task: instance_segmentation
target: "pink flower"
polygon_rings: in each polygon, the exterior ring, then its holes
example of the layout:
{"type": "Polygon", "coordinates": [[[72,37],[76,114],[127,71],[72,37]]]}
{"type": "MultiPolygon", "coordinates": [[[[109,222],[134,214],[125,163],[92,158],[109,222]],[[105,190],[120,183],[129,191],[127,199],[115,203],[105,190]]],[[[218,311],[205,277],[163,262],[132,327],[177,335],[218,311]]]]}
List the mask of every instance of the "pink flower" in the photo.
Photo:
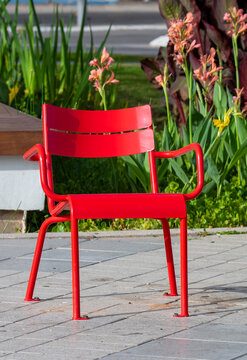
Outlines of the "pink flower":
{"type": "Polygon", "coordinates": [[[100,61],[96,58],[95,58],[89,62],[89,65],[94,67],[95,69],[91,70],[88,80],[91,82],[94,82],[93,86],[94,86],[96,90],[100,92],[101,96],[103,94],[104,88],[106,85],[119,82],[115,77],[114,73],[108,69],[114,60],[109,54],[106,50],[105,46],[102,51],[100,61]]]}
{"type": "Polygon", "coordinates": [[[236,106],[237,108],[240,104],[241,98],[242,93],[244,89],[245,88],[239,89],[235,88],[236,96],[233,96],[233,101],[232,101],[236,106]]]}
{"type": "Polygon", "coordinates": [[[109,67],[114,60],[109,54],[106,50],[105,46],[102,51],[100,61],[96,58],[95,58],[89,62],[89,65],[95,67],[109,70],[109,67]]]}
{"type": "Polygon", "coordinates": [[[100,78],[102,73],[103,73],[103,69],[99,68],[101,69],[95,69],[91,70],[88,80],[91,82],[95,80],[101,79],[100,78]]]}
{"type": "Polygon", "coordinates": [[[232,19],[230,14],[229,13],[225,13],[223,19],[225,21],[229,23],[230,23],[232,19]]]}
{"type": "Polygon", "coordinates": [[[164,83],[164,77],[161,75],[159,75],[155,77],[155,79],[159,85],[163,87],[164,83]]]}
{"type": "Polygon", "coordinates": [[[184,23],[193,23],[194,20],[192,12],[188,12],[184,20],[184,23]]]}
{"type": "Polygon", "coordinates": [[[114,76],[115,76],[113,71],[111,74],[106,80],[103,86],[108,85],[106,84],[117,83],[120,81],[114,78],[114,76]]]}
{"type": "Polygon", "coordinates": [[[96,91],[102,92],[101,91],[101,87],[100,83],[98,79],[97,78],[94,82],[93,86],[95,87],[96,91]]]}
{"type": "Polygon", "coordinates": [[[114,59],[112,57],[109,57],[106,64],[105,63],[105,67],[108,71],[110,65],[112,64],[110,63],[114,62],[114,59]]]}
{"type": "Polygon", "coordinates": [[[201,47],[200,46],[200,44],[196,44],[196,40],[193,40],[188,49],[187,52],[188,53],[194,49],[195,48],[201,47]]]}
{"type": "Polygon", "coordinates": [[[206,92],[207,92],[209,87],[213,85],[218,79],[218,75],[217,77],[218,71],[219,71],[223,69],[222,67],[217,67],[216,63],[215,62],[215,56],[216,52],[214,48],[210,48],[210,53],[208,56],[204,55],[200,57],[200,63],[201,63],[200,67],[195,70],[194,71],[194,75],[197,79],[201,81],[203,85],[206,92]]]}
{"type": "Polygon", "coordinates": [[[243,25],[242,23],[238,30],[238,35],[240,35],[246,32],[247,28],[247,24],[245,22],[243,25]]]}
{"type": "Polygon", "coordinates": [[[159,85],[163,87],[163,89],[166,85],[171,75],[170,73],[169,75],[168,68],[167,63],[166,63],[163,70],[163,74],[161,74],[155,77],[155,79],[159,85]]]}
{"type": "Polygon", "coordinates": [[[237,10],[236,7],[234,7],[229,9],[229,13],[225,13],[223,18],[224,20],[228,25],[228,29],[227,34],[231,35],[233,38],[237,38],[240,35],[244,34],[247,30],[247,23],[246,25],[247,14],[243,14],[243,9],[241,9],[237,10]]]}
{"type": "Polygon", "coordinates": [[[109,58],[109,53],[107,52],[105,46],[102,51],[101,58],[100,62],[101,62],[102,65],[106,60],[110,59],[109,58]]]}
{"type": "Polygon", "coordinates": [[[89,64],[90,66],[99,67],[99,64],[98,59],[95,58],[89,62],[89,64]]]}
{"type": "Polygon", "coordinates": [[[175,53],[174,58],[175,62],[176,60],[176,64],[182,67],[184,64],[184,57],[180,54],[176,55],[175,53]]]}
{"type": "Polygon", "coordinates": [[[189,52],[196,48],[200,47],[200,45],[196,43],[196,39],[193,40],[194,36],[194,29],[196,25],[194,22],[193,13],[189,12],[184,19],[180,19],[176,21],[172,20],[170,21],[171,25],[168,30],[168,35],[171,42],[174,46],[174,59],[178,65],[183,66],[185,62],[185,58],[186,58],[189,52]]]}

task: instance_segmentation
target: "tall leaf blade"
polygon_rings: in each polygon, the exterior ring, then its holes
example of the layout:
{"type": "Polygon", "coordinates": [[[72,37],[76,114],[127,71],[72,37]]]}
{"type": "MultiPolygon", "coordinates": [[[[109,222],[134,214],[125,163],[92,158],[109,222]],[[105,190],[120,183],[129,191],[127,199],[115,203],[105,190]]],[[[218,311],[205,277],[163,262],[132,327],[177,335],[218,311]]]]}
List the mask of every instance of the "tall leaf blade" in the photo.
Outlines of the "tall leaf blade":
{"type": "MultiPolygon", "coordinates": [[[[82,22],[81,24],[79,36],[77,42],[77,44],[75,56],[74,63],[72,71],[72,82],[74,81],[76,72],[79,64],[80,54],[82,54],[83,50],[83,40],[84,30],[86,18],[86,1],[84,1],[83,14],[82,22]]],[[[81,58],[81,61],[83,61],[83,58],[81,58]]]]}
{"type": "Polygon", "coordinates": [[[40,42],[43,49],[44,43],[42,33],[41,31],[39,22],[35,8],[33,0],[29,0],[29,5],[32,12],[34,18],[35,24],[37,28],[38,33],[40,42]]]}
{"type": "Polygon", "coordinates": [[[183,170],[177,163],[175,159],[170,158],[168,159],[171,164],[172,167],[174,171],[180,180],[185,184],[189,183],[189,180],[187,176],[183,170]]]}

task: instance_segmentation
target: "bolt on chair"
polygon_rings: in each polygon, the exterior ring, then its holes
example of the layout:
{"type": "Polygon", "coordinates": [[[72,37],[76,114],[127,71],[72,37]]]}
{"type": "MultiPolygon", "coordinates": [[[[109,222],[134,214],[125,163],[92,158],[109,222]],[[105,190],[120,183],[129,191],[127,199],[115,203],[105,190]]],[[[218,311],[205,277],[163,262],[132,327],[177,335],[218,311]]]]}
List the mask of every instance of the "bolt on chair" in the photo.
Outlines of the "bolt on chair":
{"type": "Polygon", "coordinates": [[[75,110],[62,108],[45,104],[42,108],[44,145],[36,144],[23,155],[24,159],[31,161],[39,161],[41,185],[47,197],[50,216],[42,224],[39,232],[25,298],[26,301],[36,301],[40,298],[33,298],[33,294],[42,251],[45,236],[48,226],[54,223],[67,221],[71,221],[72,282],[73,312],[73,320],[87,319],[87,316],[81,316],[80,307],[79,251],[78,236],[78,219],[149,218],[160,219],[163,227],[170,291],[169,296],[177,296],[177,290],[172,249],[168,218],[180,218],[180,255],[181,277],[181,313],[175,316],[188,317],[188,280],[187,257],[187,222],[186,201],[190,200],[199,195],[203,187],[204,178],[202,149],[199,144],[193,143],[178,150],[158,152],[154,150],[154,137],[152,123],[151,109],[149,105],[119,110],[97,111],[75,110]],[[102,194],[75,194],[63,195],[54,193],[51,155],[94,158],[124,156],[148,152],[152,193],[102,194]],[[171,194],[159,193],[157,180],[156,163],[156,158],[174,158],[194,150],[196,154],[197,170],[197,185],[194,191],[188,194],[171,194]],[[69,210],[69,214],[63,215],[63,210],[69,210]]]}

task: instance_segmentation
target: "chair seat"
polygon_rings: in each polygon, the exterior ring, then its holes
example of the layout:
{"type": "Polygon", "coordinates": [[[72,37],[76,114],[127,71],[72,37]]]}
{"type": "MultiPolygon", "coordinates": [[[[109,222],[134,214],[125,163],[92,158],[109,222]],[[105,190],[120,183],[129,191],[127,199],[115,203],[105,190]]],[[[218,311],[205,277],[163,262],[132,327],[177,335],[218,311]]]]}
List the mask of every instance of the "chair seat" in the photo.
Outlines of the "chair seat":
{"type": "Polygon", "coordinates": [[[186,218],[186,205],[184,197],[182,194],[147,194],[91,194],[69,195],[68,198],[72,215],[77,219],[85,219],[89,218],[93,219],[110,218],[153,218],[157,219],[164,218],[186,218]]]}

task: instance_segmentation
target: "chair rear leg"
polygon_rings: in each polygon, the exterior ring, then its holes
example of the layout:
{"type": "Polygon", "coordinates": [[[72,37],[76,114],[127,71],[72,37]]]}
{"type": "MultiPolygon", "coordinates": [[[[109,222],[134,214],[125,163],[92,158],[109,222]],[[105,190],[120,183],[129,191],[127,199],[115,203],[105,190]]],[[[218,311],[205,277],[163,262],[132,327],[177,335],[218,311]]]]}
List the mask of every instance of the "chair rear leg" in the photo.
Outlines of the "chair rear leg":
{"type": "Polygon", "coordinates": [[[172,248],[171,241],[169,226],[167,219],[162,219],[161,222],[162,222],[164,237],[166,256],[167,261],[168,273],[170,288],[170,294],[164,294],[164,296],[178,296],[177,292],[176,279],[174,265],[172,248]]]}
{"type": "Polygon", "coordinates": [[[39,298],[33,298],[33,293],[36,281],[41,256],[45,237],[47,229],[50,224],[54,223],[54,219],[52,218],[48,218],[42,223],[38,236],[35,250],[32,265],[27,289],[25,299],[23,300],[28,301],[39,301],[39,298]]]}
{"type": "Polygon", "coordinates": [[[72,262],[72,285],[73,307],[73,320],[87,320],[89,316],[83,315],[81,318],[80,311],[80,277],[79,270],[80,272],[79,259],[79,251],[78,230],[78,220],[71,217],[71,240],[72,262]]]}
{"type": "Polygon", "coordinates": [[[175,317],[187,317],[189,316],[188,309],[188,262],[187,257],[188,259],[187,240],[187,220],[185,217],[184,219],[180,219],[180,255],[181,261],[180,259],[181,265],[181,314],[174,314],[175,317]]]}

